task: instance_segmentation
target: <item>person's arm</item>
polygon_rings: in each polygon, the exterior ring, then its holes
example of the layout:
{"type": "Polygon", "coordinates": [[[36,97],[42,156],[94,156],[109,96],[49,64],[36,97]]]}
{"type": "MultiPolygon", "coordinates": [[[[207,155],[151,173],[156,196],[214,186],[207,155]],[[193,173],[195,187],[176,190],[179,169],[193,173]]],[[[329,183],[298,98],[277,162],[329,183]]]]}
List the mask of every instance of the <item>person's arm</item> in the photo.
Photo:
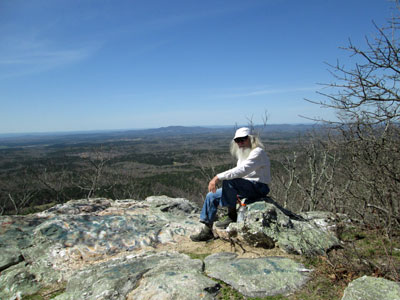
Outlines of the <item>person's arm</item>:
{"type": "Polygon", "coordinates": [[[240,165],[221,173],[217,174],[218,179],[220,180],[224,180],[238,178],[242,178],[247,175],[249,174],[258,168],[263,164],[262,154],[261,150],[255,149],[250,154],[248,158],[241,164],[240,165]]]}
{"type": "Polygon", "coordinates": [[[217,185],[219,181],[219,179],[216,175],[209,183],[208,187],[208,191],[211,192],[215,193],[217,188],[217,185]]]}

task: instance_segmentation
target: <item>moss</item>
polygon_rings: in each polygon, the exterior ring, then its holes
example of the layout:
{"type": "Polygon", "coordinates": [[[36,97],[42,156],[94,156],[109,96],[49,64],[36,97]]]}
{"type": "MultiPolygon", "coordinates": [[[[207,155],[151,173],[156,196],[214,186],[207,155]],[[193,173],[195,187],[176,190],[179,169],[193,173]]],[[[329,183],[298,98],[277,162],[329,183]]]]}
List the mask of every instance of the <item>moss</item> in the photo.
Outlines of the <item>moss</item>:
{"type": "Polygon", "coordinates": [[[197,254],[199,253],[183,253],[187,255],[192,259],[199,259],[203,261],[206,257],[210,255],[212,253],[197,254]]]}
{"type": "Polygon", "coordinates": [[[338,237],[341,240],[346,242],[350,241],[354,241],[363,239],[367,237],[367,236],[365,233],[358,229],[353,227],[347,227],[346,229],[342,231],[338,237]]]}
{"type": "Polygon", "coordinates": [[[281,295],[277,295],[275,296],[269,296],[262,298],[257,297],[255,298],[247,298],[247,300],[285,300],[289,298],[286,297],[281,295]]]}
{"type": "Polygon", "coordinates": [[[304,262],[305,267],[311,269],[317,267],[321,265],[322,261],[323,260],[321,256],[309,256],[304,258],[304,262]]]}
{"type": "Polygon", "coordinates": [[[65,288],[60,290],[53,292],[55,293],[52,293],[49,299],[53,299],[59,295],[63,294],[65,292],[65,288]]]}
{"type": "Polygon", "coordinates": [[[22,297],[22,300],[42,300],[44,299],[41,295],[37,294],[33,294],[35,295],[31,295],[22,297]]]}
{"type": "Polygon", "coordinates": [[[224,300],[242,300],[246,299],[243,295],[233,288],[222,281],[218,280],[217,280],[221,285],[222,287],[219,292],[217,299],[224,300]]]}
{"type": "Polygon", "coordinates": [[[342,292],[345,287],[338,282],[334,282],[327,273],[321,273],[317,271],[313,276],[313,277],[303,289],[299,291],[287,298],[282,298],[280,299],[301,300],[340,300],[342,296],[342,292]]]}
{"type": "Polygon", "coordinates": [[[46,300],[53,299],[59,295],[60,295],[65,292],[65,285],[62,285],[57,288],[58,287],[49,288],[45,288],[36,293],[32,295],[23,296],[22,299],[23,300],[46,300]]]}

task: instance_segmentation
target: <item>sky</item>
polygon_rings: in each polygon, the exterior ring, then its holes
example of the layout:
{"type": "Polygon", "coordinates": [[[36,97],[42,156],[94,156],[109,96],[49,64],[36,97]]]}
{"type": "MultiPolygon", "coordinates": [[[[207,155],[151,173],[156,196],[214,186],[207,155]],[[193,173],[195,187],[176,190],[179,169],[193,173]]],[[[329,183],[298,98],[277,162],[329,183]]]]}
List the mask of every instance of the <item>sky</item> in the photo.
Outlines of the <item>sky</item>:
{"type": "Polygon", "coordinates": [[[128,0],[0,0],[0,133],[47,132],[152,128],[168,126],[207,126],[245,124],[251,121],[258,125],[267,115],[269,124],[309,123],[309,119],[302,117],[333,119],[335,113],[303,99],[319,100],[320,83],[334,82],[326,63],[335,64],[338,59],[350,65],[349,53],[340,48],[347,46],[349,40],[360,46],[365,46],[365,37],[377,34],[373,22],[380,26],[384,26],[394,13],[392,1],[383,0],[128,0]]]}

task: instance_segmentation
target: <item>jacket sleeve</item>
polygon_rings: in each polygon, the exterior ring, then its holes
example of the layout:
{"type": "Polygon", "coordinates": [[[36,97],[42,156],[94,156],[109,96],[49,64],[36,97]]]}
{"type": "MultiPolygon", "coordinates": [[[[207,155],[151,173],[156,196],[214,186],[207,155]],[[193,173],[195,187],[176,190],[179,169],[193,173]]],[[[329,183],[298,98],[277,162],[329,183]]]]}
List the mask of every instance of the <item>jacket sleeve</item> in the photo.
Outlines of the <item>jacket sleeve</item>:
{"type": "Polygon", "coordinates": [[[251,173],[261,166],[263,165],[263,160],[261,156],[262,152],[261,153],[261,149],[257,148],[250,152],[250,153],[249,157],[239,165],[233,168],[218,174],[217,173],[217,177],[221,180],[225,180],[237,178],[242,178],[251,173]]]}

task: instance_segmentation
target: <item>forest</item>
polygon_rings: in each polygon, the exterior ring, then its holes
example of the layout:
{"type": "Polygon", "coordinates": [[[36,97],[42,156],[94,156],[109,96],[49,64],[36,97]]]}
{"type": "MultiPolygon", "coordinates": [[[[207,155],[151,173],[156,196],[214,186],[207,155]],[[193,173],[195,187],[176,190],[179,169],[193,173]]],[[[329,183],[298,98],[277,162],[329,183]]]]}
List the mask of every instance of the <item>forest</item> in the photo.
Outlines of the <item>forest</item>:
{"type": "MultiPolygon", "coordinates": [[[[234,130],[234,126],[223,128],[170,127],[157,129],[101,133],[78,133],[66,135],[26,136],[0,139],[0,176],[1,180],[0,209],[1,214],[15,214],[31,212],[37,209],[72,199],[103,197],[114,199],[143,199],[148,196],[164,194],[173,197],[184,197],[200,204],[204,198],[209,180],[218,172],[233,166],[235,162],[229,153],[229,144],[234,130]]],[[[312,128],[312,125],[284,126],[276,125],[258,128],[264,139],[275,168],[280,168],[278,161],[284,149],[290,149],[301,133],[312,128]]]]}

